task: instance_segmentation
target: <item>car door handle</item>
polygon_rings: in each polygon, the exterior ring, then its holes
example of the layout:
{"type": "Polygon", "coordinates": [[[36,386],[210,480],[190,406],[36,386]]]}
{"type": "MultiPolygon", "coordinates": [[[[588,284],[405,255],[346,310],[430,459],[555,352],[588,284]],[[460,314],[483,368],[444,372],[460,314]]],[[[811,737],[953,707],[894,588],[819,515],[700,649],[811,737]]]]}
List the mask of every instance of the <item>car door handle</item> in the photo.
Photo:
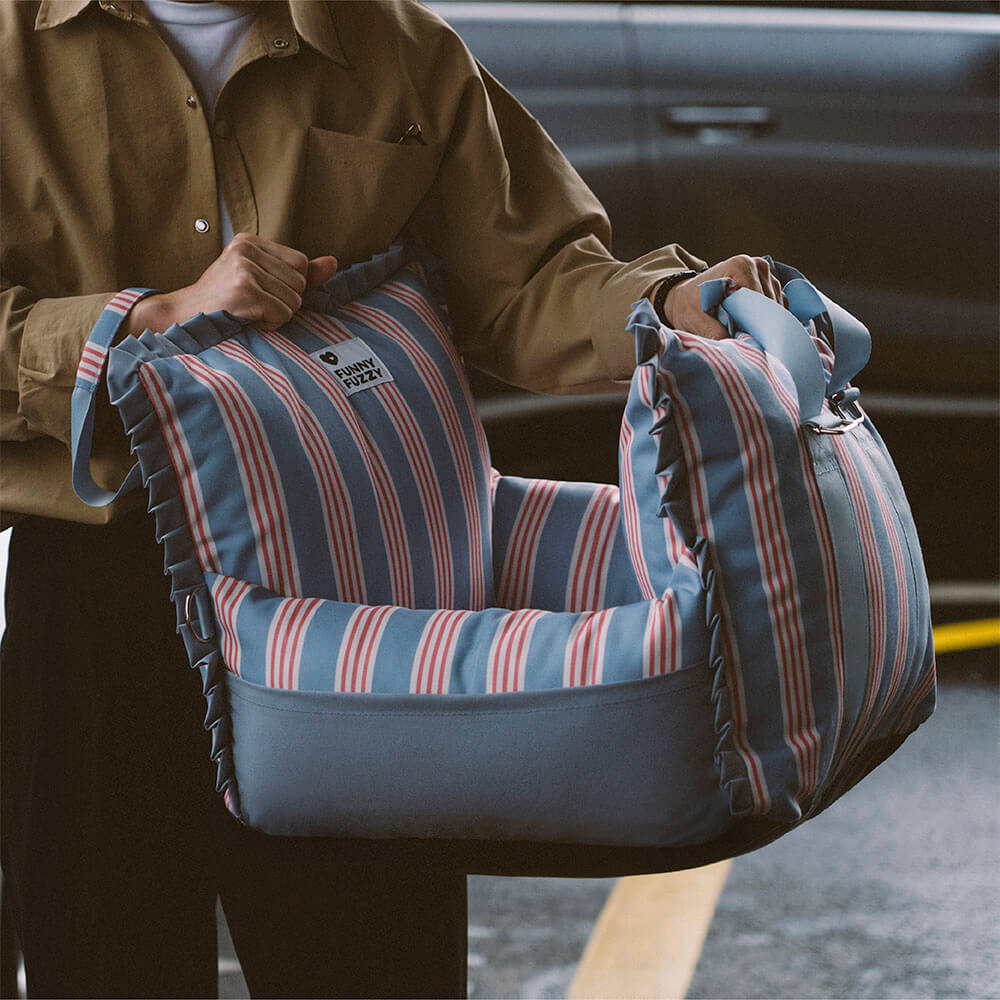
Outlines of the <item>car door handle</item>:
{"type": "Polygon", "coordinates": [[[693,136],[698,141],[708,144],[733,143],[761,136],[774,129],[779,123],[778,117],[769,107],[753,106],[676,105],[663,109],[660,114],[660,125],[667,131],[693,136]]]}

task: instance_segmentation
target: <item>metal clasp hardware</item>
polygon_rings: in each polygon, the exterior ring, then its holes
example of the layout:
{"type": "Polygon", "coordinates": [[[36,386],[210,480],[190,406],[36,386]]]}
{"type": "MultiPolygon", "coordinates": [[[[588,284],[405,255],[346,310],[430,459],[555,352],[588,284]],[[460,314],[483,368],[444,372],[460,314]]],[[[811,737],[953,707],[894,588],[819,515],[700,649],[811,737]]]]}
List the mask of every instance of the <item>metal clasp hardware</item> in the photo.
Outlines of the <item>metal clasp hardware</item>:
{"type": "MultiPolygon", "coordinates": [[[[841,405],[844,401],[846,394],[844,389],[827,398],[833,414],[840,419],[841,423],[837,426],[827,427],[808,425],[814,433],[832,435],[843,435],[860,425],[864,420],[864,414],[860,413],[855,417],[845,412],[841,405]]],[[[852,399],[848,406],[855,401],[852,399]]]]}
{"type": "Polygon", "coordinates": [[[185,600],[184,611],[186,623],[191,633],[198,642],[207,643],[211,641],[211,636],[206,637],[200,634],[194,623],[197,618],[196,592],[192,590],[187,593],[185,600]],[[193,610],[196,614],[191,614],[193,610]]]}

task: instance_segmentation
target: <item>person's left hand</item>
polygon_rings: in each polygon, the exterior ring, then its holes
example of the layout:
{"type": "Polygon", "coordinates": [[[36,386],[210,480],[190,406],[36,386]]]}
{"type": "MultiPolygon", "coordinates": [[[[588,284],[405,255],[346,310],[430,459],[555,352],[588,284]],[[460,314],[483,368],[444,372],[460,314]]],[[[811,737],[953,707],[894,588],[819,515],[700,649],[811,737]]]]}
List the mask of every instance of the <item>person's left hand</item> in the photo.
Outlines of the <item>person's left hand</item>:
{"type": "Polygon", "coordinates": [[[667,294],[663,307],[664,314],[670,326],[676,329],[688,331],[709,339],[723,339],[729,336],[725,327],[701,308],[700,285],[707,281],[720,278],[728,278],[732,289],[746,288],[759,293],[783,305],[787,305],[780,283],[771,271],[765,258],[740,254],[716,264],[704,271],[675,285],[667,294]]]}

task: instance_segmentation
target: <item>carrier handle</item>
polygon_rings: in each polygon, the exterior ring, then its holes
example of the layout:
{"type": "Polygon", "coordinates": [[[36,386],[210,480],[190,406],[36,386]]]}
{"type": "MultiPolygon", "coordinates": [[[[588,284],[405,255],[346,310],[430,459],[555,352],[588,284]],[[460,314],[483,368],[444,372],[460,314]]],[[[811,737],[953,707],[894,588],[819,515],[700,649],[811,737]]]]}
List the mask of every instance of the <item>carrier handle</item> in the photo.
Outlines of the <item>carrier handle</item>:
{"type": "Polygon", "coordinates": [[[110,347],[121,325],[131,308],[141,299],[158,292],[153,288],[129,288],[117,294],[108,302],[94,326],[84,347],[78,368],[71,401],[71,445],[72,485],[78,497],[90,506],[102,508],[141,484],[141,476],[138,463],[132,466],[116,491],[101,488],[92,478],[90,466],[93,441],[94,419],[97,389],[102,379],[110,347]]]}
{"type": "Polygon", "coordinates": [[[801,424],[818,431],[837,432],[847,428],[848,420],[838,409],[846,385],[866,363],[870,355],[871,341],[869,332],[857,319],[817,291],[809,282],[789,267],[786,272],[797,275],[783,286],[789,302],[789,310],[760,294],[743,288],[729,292],[728,279],[716,279],[700,285],[702,308],[707,312],[715,309],[718,320],[733,334],[738,331],[746,332],[768,353],[778,358],[787,368],[795,386],[799,404],[801,424]],[[835,357],[832,375],[828,381],[817,350],[803,323],[822,314],[826,316],[833,336],[835,357]],[[823,398],[830,398],[832,412],[823,410],[823,398]]]}
{"type": "Polygon", "coordinates": [[[871,337],[869,331],[858,319],[822,293],[803,277],[797,277],[787,282],[783,288],[789,305],[789,311],[804,323],[825,314],[831,331],[835,356],[834,364],[827,389],[827,395],[832,396],[842,391],[850,380],[865,367],[871,355],[871,337]]]}

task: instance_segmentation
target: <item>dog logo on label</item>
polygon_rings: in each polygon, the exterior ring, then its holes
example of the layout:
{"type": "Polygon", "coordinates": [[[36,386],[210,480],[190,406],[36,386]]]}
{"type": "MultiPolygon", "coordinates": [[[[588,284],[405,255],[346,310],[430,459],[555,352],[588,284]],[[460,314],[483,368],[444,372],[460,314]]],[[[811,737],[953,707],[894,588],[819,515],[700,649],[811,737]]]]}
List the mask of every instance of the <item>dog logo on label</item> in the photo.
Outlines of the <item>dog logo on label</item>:
{"type": "Polygon", "coordinates": [[[336,351],[327,348],[311,353],[312,357],[327,366],[348,396],[360,391],[374,387],[394,380],[388,368],[369,345],[358,337],[338,342],[336,351]]]}

